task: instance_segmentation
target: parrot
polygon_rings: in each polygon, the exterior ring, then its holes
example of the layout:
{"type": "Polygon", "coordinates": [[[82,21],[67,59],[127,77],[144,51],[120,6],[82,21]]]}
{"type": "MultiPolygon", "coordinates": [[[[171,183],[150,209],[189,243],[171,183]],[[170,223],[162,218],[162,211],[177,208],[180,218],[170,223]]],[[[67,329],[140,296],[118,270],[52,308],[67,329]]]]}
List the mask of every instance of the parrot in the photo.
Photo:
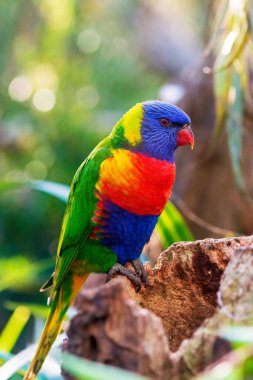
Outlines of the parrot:
{"type": "Polygon", "coordinates": [[[143,247],[148,242],[158,220],[170,196],[175,178],[175,168],[174,153],[179,146],[194,145],[194,137],[189,116],[180,108],[164,101],[154,100],[138,103],[125,113],[113,128],[110,134],[99,143],[79,167],[73,178],[62,225],[57,251],[55,270],[52,276],[40,290],[52,289],[49,298],[50,310],[34,357],[23,380],[35,379],[53,343],[60,332],[66,312],[90,273],[107,273],[107,281],[117,273],[127,277],[138,292],[142,284],[148,287],[148,276],[140,258],[143,247]],[[133,269],[126,268],[125,263],[131,263],[133,269]]]}

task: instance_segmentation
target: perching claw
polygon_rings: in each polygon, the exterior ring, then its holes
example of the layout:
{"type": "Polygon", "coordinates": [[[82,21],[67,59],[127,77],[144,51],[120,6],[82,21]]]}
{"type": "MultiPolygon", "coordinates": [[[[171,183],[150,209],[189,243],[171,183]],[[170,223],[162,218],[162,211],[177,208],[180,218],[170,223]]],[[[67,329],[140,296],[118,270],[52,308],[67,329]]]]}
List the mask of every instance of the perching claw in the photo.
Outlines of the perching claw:
{"type": "Polygon", "coordinates": [[[131,261],[131,262],[137,274],[141,280],[144,284],[144,285],[146,288],[149,284],[149,280],[148,275],[145,269],[141,260],[142,259],[138,259],[131,261]]]}
{"type": "Polygon", "coordinates": [[[110,281],[114,276],[114,275],[118,273],[125,276],[130,280],[136,291],[136,292],[140,291],[141,287],[141,281],[139,277],[132,271],[126,268],[122,265],[118,263],[117,263],[108,271],[107,276],[106,282],[110,281]]]}

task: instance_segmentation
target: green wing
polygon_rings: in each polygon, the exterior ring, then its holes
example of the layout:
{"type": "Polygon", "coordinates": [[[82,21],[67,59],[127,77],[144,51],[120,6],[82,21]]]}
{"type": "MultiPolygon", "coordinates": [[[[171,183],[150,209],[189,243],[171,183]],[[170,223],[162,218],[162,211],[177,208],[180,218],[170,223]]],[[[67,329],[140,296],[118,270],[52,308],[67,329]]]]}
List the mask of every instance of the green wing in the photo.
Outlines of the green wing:
{"type": "Polygon", "coordinates": [[[67,206],[64,217],[58,246],[56,265],[53,284],[53,292],[60,287],[73,262],[76,258],[91,231],[92,225],[91,219],[93,216],[96,201],[94,190],[99,177],[100,164],[111,155],[111,151],[108,145],[108,140],[104,140],[91,154],[82,164],[77,171],[73,179],[68,200],[67,206]]]}

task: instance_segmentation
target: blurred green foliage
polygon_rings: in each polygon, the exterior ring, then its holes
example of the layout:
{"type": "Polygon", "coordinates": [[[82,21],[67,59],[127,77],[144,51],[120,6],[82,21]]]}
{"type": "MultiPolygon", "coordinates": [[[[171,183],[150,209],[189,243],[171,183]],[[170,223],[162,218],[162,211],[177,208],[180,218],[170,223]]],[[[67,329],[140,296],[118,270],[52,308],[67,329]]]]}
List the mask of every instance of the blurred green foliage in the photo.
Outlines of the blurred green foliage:
{"type": "Polygon", "coordinates": [[[159,235],[163,244],[164,249],[177,241],[190,241],[194,240],[194,236],[192,234],[183,217],[177,209],[170,200],[166,205],[164,210],[160,216],[157,224],[155,230],[159,235]]]}
{"type": "Polygon", "coordinates": [[[129,380],[148,380],[146,377],[124,370],[119,369],[111,366],[98,363],[95,365],[91,361],[85,360],[73,355],[67,354],[63,354],[63,369],[67,371],[72,375],[74,375],[77,380],[110,380],[114,379],[129,380]]]}
{"type": "Polygon", "coordinates": [[[27,322],[30,316],[30,309],[24,306],[17,306],[11,317],[5,327],[0,336],[0,351],[7,352],[11,352],[19,336],[27,322]]]}
{"type": "MultiPolygon", "coordinates": [[[[134,37],[128,22],[135,3],[122,1],[116,2],[58,0],[52,1],[20,0],[0,1],[1,24],[0,29],[1,48],[0,57],[0,146],[1,150],[0,169],[0,177],[6,181],[39,180],[51,180],[69,185],[76,169],[91,150],[110,130],[121,114],[136,102],[156,97],[159,87],[162,82],[161,76],[151,71],[130,42],[134,37]]],[[[45,301],[45,295],[38,295],[37,290],[53,269],[55,252],[65,205],[52,197],[36,192],[24,190],[17,192],[1,192],[0,207],[0,234],[1,258],[13,268],[13,277],[16,269],[25,268],[7,292],[1,292],[0,300],[1,304],[7,299],[27,301],[45,301]],[[35,267],[37,262],[42,263],[52,255],[51,264],[38,273],[31,265],[35,267]],[[19,290],[22,276],[27,278],[27,289],[19,290]]],[[[1,317],[0,330],[3,326],[6,317],[1,317]]]]}
{"type": "MultiPolygon", "coordinates": [[[[9,181],[29,178],[38,179],[47,179],[69,184],[76,169],[97,142],[108,133],[118,116],[137,101],[154,97],[160,80],[146,69],[125,37],[129,33],[125,13],[129,7],[120,2],[116,7],[99,1],[75,2],[68,0],[62,1],[18,1],[0,2],[0,13],[5,24],[1,29],[1,39],[4,43],[4,48],[1,52],[1,149],[0,175],[9,181]],[[48,112],[41,112],[36,106],[36,93],[45,88],[52,92],[56,98],[55,106],[48,112]],[[25,86],[32,85],[32,92],[26,101],[15,101],[12,96],[22,98],[25,86]],[[10,92],[10,83],[21,76],[26,82],[20,84],[16,83],[17,89],[10,92]],[[90,35],[89,44],[96,40],[96,46],[90,46],[88,52],[84,51],[85,46],[85,33],[90,35]]],[[[28,192],[22,192],[17,196],[5,194],[2,203],[6,206],[1,208],[1,242],[7,254],[24,250],[33,257],[44,256],[49,250],[49,246],[57,239],[64,206],[52,199],[28,192]],[[31,238],[26,236],[28,230],[31,238]]],[[[54,253],[55,244],[49,251],[54,253]]]]}
{"type": "Polygon", "coordinates": [[[226,127],[227,133],[229,151],[236,185],[247,200],[252,202],[244,179],[242,167],[243,137],[244,100],[249,82],[250,70],[252,63],[252,5],[250,0],[222,0],[218,5],[218,9],[213,27],[212,37],[206,52],[210,53],[212,50],[216,58],[213,68],[204,67],[204,72],[213,72],[214,78],[214,91],[216,103],[216,117],[214,133],[213,146],[216,146],[217,140],[220,136],[223,129],[226,127]]]}

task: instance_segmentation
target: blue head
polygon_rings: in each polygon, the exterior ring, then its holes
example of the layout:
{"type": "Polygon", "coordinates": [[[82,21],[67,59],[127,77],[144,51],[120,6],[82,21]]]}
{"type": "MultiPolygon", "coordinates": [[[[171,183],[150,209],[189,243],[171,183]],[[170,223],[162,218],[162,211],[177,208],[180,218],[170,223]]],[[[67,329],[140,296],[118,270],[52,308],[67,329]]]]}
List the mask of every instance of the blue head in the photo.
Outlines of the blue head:
{"type": "Polygon", "coordinates": [[[141,145],[139,148],[142,152],[148,155],[162,160],[166,160],[170,162],[174,162],[174,152],[177,147],[181,145],[193,145],[193,135],[190,126],[191,121],[188,115],[178,107],[162,101],[148,101],[143,103],[142,102],[143,112],[143,116],[141,126],[141,134],[142,138],[141,145]]]}
{"type": "Polygon", "coordinates": [[[158,159],[174,162],[174,152],[177,147],[181,145],[193,145],[194,140],[190,125],[191,121],[187,114],[178,107],[165,102],[157,101],[148,101],[143,103],[138,103],[125,114],[114,127],[111,135],[113,147],[122,147],[145,154],[158,159]]]}

